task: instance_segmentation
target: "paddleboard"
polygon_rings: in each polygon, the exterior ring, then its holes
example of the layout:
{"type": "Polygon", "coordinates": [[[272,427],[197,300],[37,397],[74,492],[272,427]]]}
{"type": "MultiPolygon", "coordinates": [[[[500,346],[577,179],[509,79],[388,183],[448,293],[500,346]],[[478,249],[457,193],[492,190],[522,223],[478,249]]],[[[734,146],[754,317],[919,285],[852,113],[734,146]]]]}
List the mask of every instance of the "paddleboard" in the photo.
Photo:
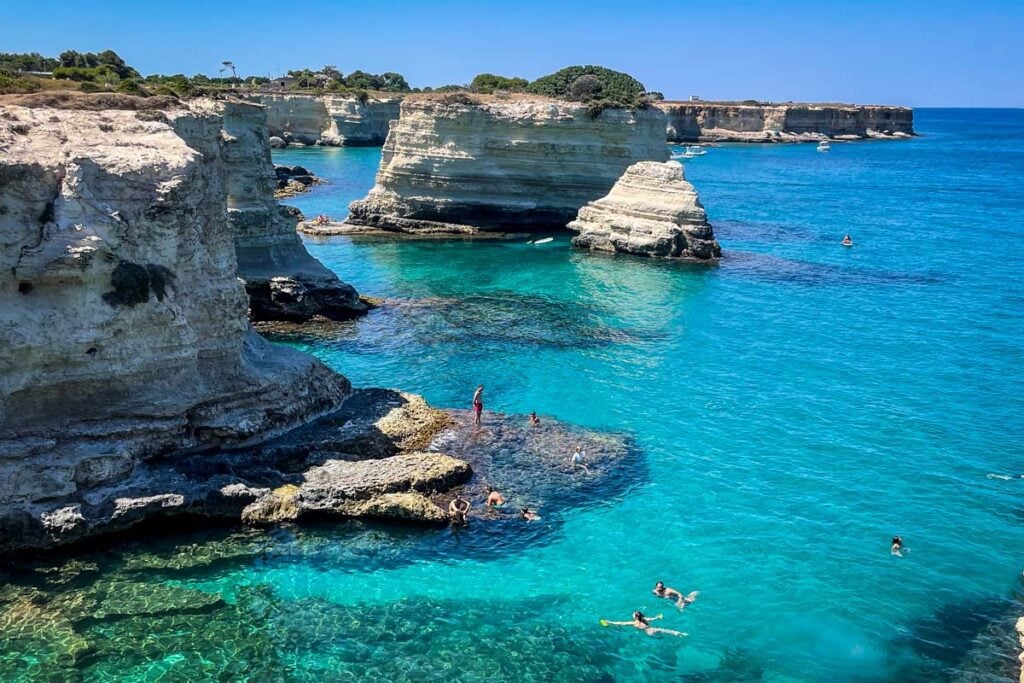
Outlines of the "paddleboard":
{"type": "Polygon", "coordinates": [[[549,238],[545,238],[534,241],[533,244],[537,245],[549,243],[553,241],[555,239],[552,237],[547,237],[549,238]]]}

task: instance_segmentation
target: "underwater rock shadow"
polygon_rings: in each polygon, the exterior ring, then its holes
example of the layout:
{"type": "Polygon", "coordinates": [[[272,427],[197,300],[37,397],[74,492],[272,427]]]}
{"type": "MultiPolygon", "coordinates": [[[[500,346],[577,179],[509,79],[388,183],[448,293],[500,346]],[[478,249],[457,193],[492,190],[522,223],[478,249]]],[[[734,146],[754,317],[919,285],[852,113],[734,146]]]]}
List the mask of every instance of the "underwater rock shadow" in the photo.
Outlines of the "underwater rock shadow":
{"type": "Polygon", "coordinates": [[[721,262],[723,270],[731,274],[761,282],[784,283],[812,286],[839,285],[844,286],[880,286],[937,285],[947,281],[947,276],[927,272],[917,273],[874,270],[796,260],[757,252],[727,250],[721,262]]]}

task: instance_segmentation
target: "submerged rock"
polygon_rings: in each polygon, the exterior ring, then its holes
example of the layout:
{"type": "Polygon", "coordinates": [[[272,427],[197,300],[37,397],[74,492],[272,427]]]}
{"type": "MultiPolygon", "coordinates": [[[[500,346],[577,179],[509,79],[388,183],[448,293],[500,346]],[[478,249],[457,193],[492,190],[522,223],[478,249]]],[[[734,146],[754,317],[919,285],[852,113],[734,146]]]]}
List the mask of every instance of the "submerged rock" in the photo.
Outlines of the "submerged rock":
{"type": "Polygon", "coordinates": [[[628,165],[642,159],[664,160],[667,156],[664,134],[665,121],[661,110],[613,108],[594,113],[584,104],[525,97],[511,101],[482,97],[414,96],[403,99],[400,117],[388,135],[375,184],[365,199],[352,202],[346,224],[396,232],[468,235],[480,232],[525,232],[563,228],[582,205],[605,194],[628,165]]]}
{"type": "MultiPolygon", "coordinates": [[[[215,100],[202,98],[190,102],[191,109],[215,114],[223,119],[223,155],[226,166],[228,214],[234,234],[238,273],[244,281],[250,304],[250,318],[255,321],[268,320],[305,321],[317,316],[333,319],[345,319],[364,314],[368,309],[355,290],[308,253],[295,231],[299,216],[273,198],[280,177],[273,167],[267,135],[265,110],[258,105],[234,100],[215,100]]],[[[315,181],[305,168],[289,168],[286,182],[297,182],[304,189],[315,181]]]]}
{"type": "Polygon", "coordinates": [[[605,197],[588,203],[567,227],[580,233],[572,240],[575,247],[650,256],[704,260],[718,258],[721,252],[696,191],[685,178],[683,167],[678,161],[661,162],[639,162],[629,167],[605,197]]]}

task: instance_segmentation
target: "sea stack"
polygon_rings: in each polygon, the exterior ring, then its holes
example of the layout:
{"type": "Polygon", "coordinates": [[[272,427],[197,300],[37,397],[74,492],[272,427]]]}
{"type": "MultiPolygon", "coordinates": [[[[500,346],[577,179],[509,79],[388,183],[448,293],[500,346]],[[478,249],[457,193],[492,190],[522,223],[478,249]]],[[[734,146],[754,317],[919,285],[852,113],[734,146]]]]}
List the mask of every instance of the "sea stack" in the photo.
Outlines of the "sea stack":
{"type": "Polygon", "coordinates": [[[43,94],[0,99],[0,420],[0,547],[39,546],[80,538],[95,532],[96,518],[122,527],[142,517],[189,505],[183,494],[152,495],[128,485],[154,458],[247,443],[298,426],[339,407],[351,391],[348,381],[308,355],[267,343],[252,330],[246,317],[247,296],[236,272],[235,237],[228,214],[221,117],[189,111],[176,101],[159,98],[144,100],[118,95],[74,96],[43,94]]]}
{"type": "Polygon", "coordinates": [[[244,281],[250,301],[250,316],[253,321],[306,321],[318,316],[338,320],[362,314],[368,310],[355,290],[308,253],[295,231],[298,220],[295,212],[279,204],[273,196],[277,181],[268,143],[265,108],[259,105],[235,100],[198,99],[190,103],[191,109],[220,116],[223,120],[223,157],[226,169],[228,215],[234,234],[238,273],[244,281]]]}
{"type": "Polygon", "coordinates": [[[912,108],[874,105],[711,102],[696,101],[692,102],[660,102],[656,104],[667,115],[667,138],[669,142],[803,142],[819,140],[824,137],[849,140],[871,138],[907,139],[914,136],[912,108]]]}
{"type": "Polygon", "coordinates": [[[606,196],[590,202],[580,210],[576,219],[567,227],[580,233],[572,241],[574,246],[587,249],[659,257],[706,261],[719,258],[721,249],[707,220],[706,213],[693,186],[686,180],[682,166],[678,161],[659,162],[641,161],[629,167],[606,196]]]}
{"type": "Polygon", "coordinates": [[[666,160],[665,115],[656,108],[594,110],[583,104],[526,96],[514,100],[458,94],[442,96],[410,96],[403,100],[400,117],[388,135],[375,185],[366,198],[352,203],[345,228],[358,227],[410,233],[441,233],[516,232],[563,228],[582,205],[605,194],[629,165],[643,159],[666,160]]]}
{"type": "Polygon", "coordinates": [[[380,146],[386,138],[391,121],[398,118],[401,99],[397,96],[389,97],[359,97],[352,95],[259,94],[248,96],[248,100],[266,106],[267,128],[272,141],[277,145],[380,146]]]}

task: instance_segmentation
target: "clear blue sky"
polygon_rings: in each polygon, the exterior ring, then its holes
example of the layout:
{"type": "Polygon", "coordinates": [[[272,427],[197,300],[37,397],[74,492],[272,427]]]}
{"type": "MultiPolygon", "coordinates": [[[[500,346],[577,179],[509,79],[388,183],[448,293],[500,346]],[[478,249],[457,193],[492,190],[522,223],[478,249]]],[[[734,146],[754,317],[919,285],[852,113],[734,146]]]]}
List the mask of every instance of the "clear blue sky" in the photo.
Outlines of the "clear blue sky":
{"type": "Polygon", "coordinates": [[[336,65],[340,70],[401,71],[413,86],[465,83],[482,71],[533,78],[571,64],[598,64],[628,72],[673,100],[697,94],[707,99],[748,99],[872,102],[916,106],[1024,106],[1024,0],[836,1],[623,0],[490,2],[486,0],[417,2],[303,0],[299,2],[167,0],[160,2],[53,0],[6,1],[0,28],[0,51],[37,51],[51,56],[69,48],[87,52],[111,48],[144,73],[217,73],[221,60],[232,59],[241,74],[274,74],[294,68],[336,65]]]}

